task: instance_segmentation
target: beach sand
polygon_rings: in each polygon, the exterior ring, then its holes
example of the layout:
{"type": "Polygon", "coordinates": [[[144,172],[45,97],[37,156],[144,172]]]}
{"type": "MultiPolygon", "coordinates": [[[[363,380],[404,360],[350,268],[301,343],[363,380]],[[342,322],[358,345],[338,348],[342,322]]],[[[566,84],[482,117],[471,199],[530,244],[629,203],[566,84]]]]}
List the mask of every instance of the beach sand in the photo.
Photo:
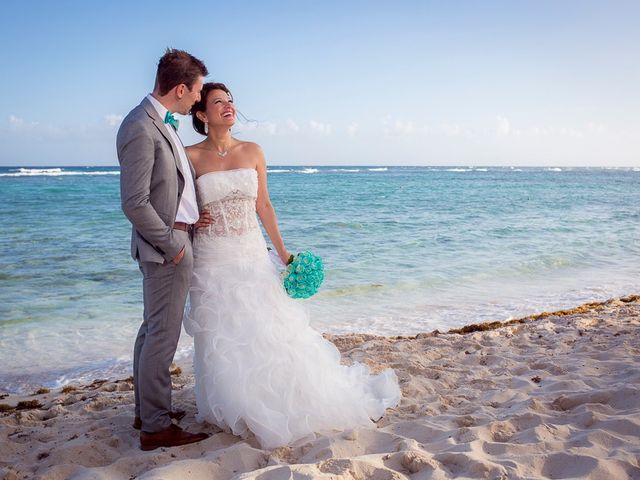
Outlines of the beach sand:
{"type": "Polygon", "coordinates": [[[207,431],[213,435],[202,443],[147,452],[139,450],[138,432],[132,428],[133,396],[131,380],[101,380],[87,385],[28,396],[0,395],[0,478],[7,479],[233,479],[447,479],[452,478],[531,479],[545,478],[640,479],[640,296],[631,296],[560,312],[535,316],[499,325],[469,328],[470,333],[436,332],[408,337],[379,337],[368,335],[327,336],[341,350],[344,362],[365,361],[374,371],[391,366],[399,375],[403,396],[400,406],[391,410],[372,428],[324,433],[272,451],[261,450],[254,438],[241,439],[212,426],[196,424],[192,369],[184,364],[174,375],[174,405],[188,411],[180,425],[194,431],[207,431]]]}

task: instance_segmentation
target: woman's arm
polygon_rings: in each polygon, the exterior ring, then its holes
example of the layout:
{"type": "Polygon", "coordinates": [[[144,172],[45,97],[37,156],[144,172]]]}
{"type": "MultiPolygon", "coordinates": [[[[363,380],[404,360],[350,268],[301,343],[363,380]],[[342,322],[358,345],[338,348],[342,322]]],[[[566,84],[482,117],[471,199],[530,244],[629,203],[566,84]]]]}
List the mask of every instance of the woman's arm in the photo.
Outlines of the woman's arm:
{"type": "Polygon", "coordinates": [[[267,170],[264,155],[261,148],[255,143],[256,168],[258,176],[258,192],[256,204],[256,211],[273,245],[284,264],[288,263],[290,255],[285,246],[280,233],[275,212],[270,200],[267,185],[267,170]]]}
{"type": "MultiPolygon", "coordinates": [[[[202,174],[201,161],[201,149],[197,146],[201,144],[195,144],[185,148],[188,157],[195,170],[196,174],[195,178],[193,179],[194,183],[198,177],[202,174]]],[[[210,212],[199,204],[198,207],[200,213],[198,221],[195,224],[195,228],[199,229],[207,227],[212,223],[210,212]]]]}

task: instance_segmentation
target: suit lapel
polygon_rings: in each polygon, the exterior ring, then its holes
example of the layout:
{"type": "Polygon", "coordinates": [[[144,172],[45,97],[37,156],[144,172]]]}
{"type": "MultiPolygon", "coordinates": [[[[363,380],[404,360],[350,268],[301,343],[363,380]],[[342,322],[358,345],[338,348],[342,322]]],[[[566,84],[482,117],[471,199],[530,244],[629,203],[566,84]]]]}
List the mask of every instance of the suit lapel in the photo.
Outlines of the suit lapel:
{"type": "MultiPolygon", "coordinates": [[[[159,116],[158,112],[148,99],[144,98],[142,102],[143,107],[152,120],[155,126],[167,141],[171,147],[177,170],[184,179],[185,176],[182,167],[177,146],[174,142],[171,135],[169,133],[166,128],[163,120],[159,116]]],[[[191,171],[194,168],[190,165],[191,171]]]]}

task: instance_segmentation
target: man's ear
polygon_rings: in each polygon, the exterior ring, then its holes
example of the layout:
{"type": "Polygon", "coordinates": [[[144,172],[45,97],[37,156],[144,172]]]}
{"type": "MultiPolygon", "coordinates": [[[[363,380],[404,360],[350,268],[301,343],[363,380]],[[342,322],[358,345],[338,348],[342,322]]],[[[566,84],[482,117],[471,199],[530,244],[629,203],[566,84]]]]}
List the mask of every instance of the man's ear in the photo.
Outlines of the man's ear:
{"type": "Polygon", "coordinates": [[[180,84],[175,87],[176,96],[180,99],[185,95],[186,91],[186,85],[184,84],[180,84]]]}

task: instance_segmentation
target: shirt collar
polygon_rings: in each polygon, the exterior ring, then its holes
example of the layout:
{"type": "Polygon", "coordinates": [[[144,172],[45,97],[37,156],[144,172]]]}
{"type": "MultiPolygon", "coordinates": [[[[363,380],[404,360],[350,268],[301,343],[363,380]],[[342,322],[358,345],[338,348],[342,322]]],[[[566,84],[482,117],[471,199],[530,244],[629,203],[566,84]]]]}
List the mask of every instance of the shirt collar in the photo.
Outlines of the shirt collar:
{"type": "Polygon", "coordinates": [[[164,120],[165,116],[168,111],[168,109],[157,100],[152,94],[147,94],[147,98],[151,103],[154,107],[158,113],[161,119],[164,120]]]}

